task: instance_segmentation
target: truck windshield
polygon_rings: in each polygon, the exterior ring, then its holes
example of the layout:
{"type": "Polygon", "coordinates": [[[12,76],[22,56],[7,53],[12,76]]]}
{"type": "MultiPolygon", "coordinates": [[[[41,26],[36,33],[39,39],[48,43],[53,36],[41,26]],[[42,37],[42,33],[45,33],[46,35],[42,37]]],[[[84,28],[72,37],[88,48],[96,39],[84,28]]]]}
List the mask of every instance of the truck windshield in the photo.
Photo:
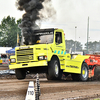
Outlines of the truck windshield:
{"type": "MultiPolygon", "coordinates": [[[[34,44],[40,44],[53,43],[53,31],[49,31],[51,32],[40,32],[34,33],[36,34],[30,37],[32,38],[28,40],[32,40],[27,42],[31,42],[31,44],[33,45],[34,44]],[[33,41],[35,40],[35,43],[32,42],[33,41]]],[[[24,36],[22,36],[21,45],[25,45],[24,44],[25,41],[24,36]]]]}
{"type": "Polygon", "coordinates": [[[50,35],[44,35],[40,36],[40,39],[38,43],[42,44],[49,43],[53,43],[53,34],[48,34],[50,35]]]}

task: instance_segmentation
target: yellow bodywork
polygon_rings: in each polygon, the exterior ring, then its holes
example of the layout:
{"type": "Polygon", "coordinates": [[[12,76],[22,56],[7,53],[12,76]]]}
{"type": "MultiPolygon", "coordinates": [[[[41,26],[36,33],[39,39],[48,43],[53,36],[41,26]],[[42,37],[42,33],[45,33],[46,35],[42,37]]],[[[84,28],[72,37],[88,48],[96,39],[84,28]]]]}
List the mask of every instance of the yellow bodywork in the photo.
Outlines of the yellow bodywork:
{"type": "Polygon", "coordinates": [[[47,62],[45,61],[42,61],[38,62],[34,62],[26,63],[16,64],[12,65],[14,64],[10,65],[9,64],[10,69],[25,68],[30,67],[36,67],[43,66],[47,66],[47,62]]]}
{"type": "Polygon", "coordinates": [[[81,70],[82,64],[84,60],[89,58],[89,56],[87,56],[77,55],[76,58],[72,59],[66,59],[65,63],[66,61],[66,66],[64,72],[78,73],[81,73],[81,70]]]}
{"type": "Polygon", "coordinates": [[[75,55],[71,56],[71,54],[67,53],[66,52],[65,40],[64,33],[62,29],[55,29],[54,32],[54,36],[53,43],[47,44],[39,44],[24,46],[16,47],[15,50],[15,56],[11,56],[10,59],[16,59],[16,62],[15,63],[11,63],[9,66],[10,69],[25,68],[35,67],[48,66],[48,62],[51,61],[52,57],[54,56],[58,57],[60,64],[60,69],[64,71],[62,72],[75,73],[79,73],[80,75],[81,71],[81,67],[84,60],[89,58],[89,56],[75,55]],[[55,37],[58,32],[61,32],[62,34],[62,43],[58,44],[55,41],[55,37]],[[40,56],[47,56],[47,59],[43,60],[39,60],[38,57],[40,56]],[[28,60],[25,59],[27,58],[28,60]],[[28,55],[29,54],[31,55],[28,55]],[[18,58],[19,57],[21,58],[18,58]]]}

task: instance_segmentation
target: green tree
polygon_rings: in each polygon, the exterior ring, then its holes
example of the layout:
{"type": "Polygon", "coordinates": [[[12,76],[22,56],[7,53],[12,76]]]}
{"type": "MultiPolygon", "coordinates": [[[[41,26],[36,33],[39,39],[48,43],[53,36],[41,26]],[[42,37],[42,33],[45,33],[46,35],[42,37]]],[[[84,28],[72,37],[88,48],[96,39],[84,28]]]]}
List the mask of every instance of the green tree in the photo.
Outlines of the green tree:
{"type": "Polygon", "coordinates": [[[16,21],[14,17],[7,16],[6,18],[4,17],[1,22],[0,27],[0,46],[6,46],[11,47],[15,47],[17,43],[17,33],[21,34],[21,30],[19,29],[18,25],[21,21],[21,19],[20,19],[16,21]]]}
{"type": "MultiPolygon", "coordinates": [[[[74,53],[75,50],[75,41],[71,40],[66,40],[66,49],[69,50],[71,49],[74,53]]],[[[82,44],[80,42],[76,41],[76,51],[82,51],[82,44]]]]}
{"type": "MultiPolygon", "coordinates": [[[[88,50],[89,52],[92,51],[90,52],[100,51],[100,40],[98,43],[97,41],[91,42],[92,41],[88,42],[88,50]]],[[[87,44],[86,42],[85,47],[87,50],[87,44]]]]}

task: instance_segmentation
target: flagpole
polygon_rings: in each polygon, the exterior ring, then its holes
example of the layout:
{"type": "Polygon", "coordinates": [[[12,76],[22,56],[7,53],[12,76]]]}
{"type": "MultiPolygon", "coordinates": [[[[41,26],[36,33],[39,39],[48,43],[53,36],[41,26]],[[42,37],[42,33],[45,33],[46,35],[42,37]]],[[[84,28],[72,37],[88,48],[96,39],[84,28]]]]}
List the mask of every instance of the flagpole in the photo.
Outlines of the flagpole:
{"type": "Polygon", "coordinates": [[[89,33],[89,16],[88,18],[87,29],[87,55],[88,53],[88,45],[89,33]]]}
{"type": "Polygon", "coordinates": [[[17,32],[17,46],[19,46],[19,34],[17,32]]]}

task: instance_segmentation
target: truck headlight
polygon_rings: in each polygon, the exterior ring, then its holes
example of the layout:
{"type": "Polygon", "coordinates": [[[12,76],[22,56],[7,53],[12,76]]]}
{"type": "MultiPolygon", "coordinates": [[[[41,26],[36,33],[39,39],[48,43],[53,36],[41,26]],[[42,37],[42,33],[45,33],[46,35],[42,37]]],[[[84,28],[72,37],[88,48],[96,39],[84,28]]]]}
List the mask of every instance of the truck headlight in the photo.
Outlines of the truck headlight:
{"type": "Polygon", "coordinates": [[[15,63],[17,61],[14,59],[10,59],[10,63],[15,63]]]}
{"type": "Polygon", "coordinates": [[[40,56],[39,55],[38,60],[47,60],[47,56],[40,56]]]}

